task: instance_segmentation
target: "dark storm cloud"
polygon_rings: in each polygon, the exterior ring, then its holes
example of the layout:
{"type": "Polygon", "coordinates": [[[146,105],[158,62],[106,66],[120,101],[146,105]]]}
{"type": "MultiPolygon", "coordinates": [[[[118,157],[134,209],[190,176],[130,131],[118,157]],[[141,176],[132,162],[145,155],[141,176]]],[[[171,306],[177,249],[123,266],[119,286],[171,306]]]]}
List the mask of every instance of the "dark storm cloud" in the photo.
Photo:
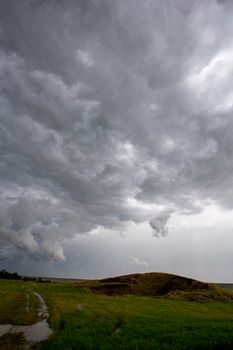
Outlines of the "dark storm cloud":
{"type": "Polygon", "coordinates": [[[0,134],[1,158],[0,167],[1,183],[0,194],[1,202],[0,259],[12,254],[13,246],[18,252],[26,251],[37,259],[41,256],[64,260],[62,242],[80,233],[86,233],[99,226],[120,229],[131,220],[137,222],[149,221],[157,236],[165,234],[171,213],[191,213],[200,211],[206,201],[215,201],[219,204],[232,208],[233,202],[233,166],[232,77],[233,67],[232,10],[226,11],[227,2],[205,1],[96,1],[11,1],[0,2],[0,134]]]}

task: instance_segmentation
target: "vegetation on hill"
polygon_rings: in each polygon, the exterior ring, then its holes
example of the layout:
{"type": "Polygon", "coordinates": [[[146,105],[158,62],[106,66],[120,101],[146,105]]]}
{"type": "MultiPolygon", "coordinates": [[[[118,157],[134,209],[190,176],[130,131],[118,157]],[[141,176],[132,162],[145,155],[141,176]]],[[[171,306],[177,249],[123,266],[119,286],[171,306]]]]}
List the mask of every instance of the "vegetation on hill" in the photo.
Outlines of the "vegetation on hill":
{"type": "Polygon", "coordinates": [[[117,277],[113,278],[109,278],[100,280],[98,285],[91,287],[92,291],[108,295],[125,295],[129,294],[149,296],[163,296],[173,291],[192,291],[196,290],[209,289],[209,284],[201,282],[188,278],[165,273],[145,273],[143,274],[135,274],[117,277]]]}
{"type": "Polygon", "coordinates": [[[229,290],[221,288],[215,285],[180,276],[164,273],[146,273],[142,274],[135,274],[103,279],[95,282],[93,286],[88,287],[95,293],[112,296],[121,295],[131,295],[156,296],[165,297],[171,299],[183,299],[200,302],[209,300],[210,301],[222,301],[233,300],[233,293],[229,290]]]}

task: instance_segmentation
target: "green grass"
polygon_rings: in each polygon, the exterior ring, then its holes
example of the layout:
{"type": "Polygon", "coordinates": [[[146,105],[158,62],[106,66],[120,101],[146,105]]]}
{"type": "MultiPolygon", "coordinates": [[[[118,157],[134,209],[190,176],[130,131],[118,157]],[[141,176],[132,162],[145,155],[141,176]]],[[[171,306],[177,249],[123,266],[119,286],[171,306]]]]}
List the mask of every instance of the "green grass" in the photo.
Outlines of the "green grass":
{"type": "MultiPolygon", "coordinates": [[[[43,296],[49,308],[50,315],[49,322],[54,331],[53,335],[46,341],[36,346],[37,349],[67,350],[106,349],[136,349],[140,350],[149,349],[233,349],[233,302],[231,298],[232,294],[214,286],[209,289],[184,292],[180,291],[172,293],[168,297],[157,297],[132,295],[126,296],[107,296],[91,292],[88,287],[99,282],[70,283],[68,282],[40,283],[15,281],[0,282],[0,310],[7,306],[7,302],[17,291],[21,295],[22,288],[32,291],[37,291],[43,296]]],[[[16,316],[15,323],[20,322],[16,316]]]]}
{"type": "Polygon", "coordinates": [[[58,332],[51,341],[41,348],[48,349],[127,349],[154,349],[158,347],[162,349],[184,349],[225,342],[231,342],[232,325],[231,314],[229,318],[228,310],[223,310],[213,305],[206,306],[206,315],[199,306],[181,302],[160,300],[151,301],[141,296],[139,300],[136,297],[122,298],[123,300],[115,300],[113,306],[111,301],[107,301],[106,311],[96,308],[87,309],[80,312],[74,312],[66,315],[62,320],[58,328],[58,332]]]}
{"type": "MultiPolygon", "coordinates": [[[[42,349],[193,349],[210,348],[219,345],[222,349],[224,345],[232,344],[233,318],[233,302],[207,302],[203,303],[180,300],[168,300],[164,298],[143,297],[131,296],[112,297],[91,295],[80,295],[77,301],[71,297],[69,301],[69,306],[63,304],[63,310],[67,307],[67,312],[73,302],[73,310],[64,314],[59,323],[53,325],[57,331],[48,343],[43,344],[42,349]],[[77,302],[81,302],[85,304],[83,311],[74,310],[77,302]]],[[[61,294],[58,299],[62,299],[61,294]]]]}
{"type": "Polygon", "coordinates": [[[6,323],[23,325],[27,325],[36,322],[37,318],[37,312],[39,304],[38,298],[33,294],[33,290],[29,286],[29,285],[21,281],[15,281],[1,280],[0,285],[0,323],[6,323]]]}

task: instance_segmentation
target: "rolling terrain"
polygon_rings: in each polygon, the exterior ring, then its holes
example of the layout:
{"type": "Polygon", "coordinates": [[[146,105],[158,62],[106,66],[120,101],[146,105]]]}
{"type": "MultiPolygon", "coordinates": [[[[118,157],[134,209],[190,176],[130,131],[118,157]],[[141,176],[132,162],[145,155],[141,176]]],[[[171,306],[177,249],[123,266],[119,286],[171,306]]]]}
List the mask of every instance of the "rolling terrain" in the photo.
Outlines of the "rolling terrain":
{"type": "MultiPolygon", "coordinates": [[[[37,317],[38,301],[34,294],[39,292],[48,307],[49,315],[48,322],[53,331],[52,335],[45,341],[29,345],[34,349],[57,349],[61,350],[110,349],[233,349],[233,292],[214,285],[175,275],[158,273],[147,273],[145,274],[135,274],[99,280],[75,281],[61,281],[53,280],[44,282],[0,280],[0,321],[2,325],[10,323],[18,325],[27,325],[36,321],[37,317]]],[[[26,343],[23,334],[6,334],[0,337],[0,349],[24,349],[26,343]]]]}

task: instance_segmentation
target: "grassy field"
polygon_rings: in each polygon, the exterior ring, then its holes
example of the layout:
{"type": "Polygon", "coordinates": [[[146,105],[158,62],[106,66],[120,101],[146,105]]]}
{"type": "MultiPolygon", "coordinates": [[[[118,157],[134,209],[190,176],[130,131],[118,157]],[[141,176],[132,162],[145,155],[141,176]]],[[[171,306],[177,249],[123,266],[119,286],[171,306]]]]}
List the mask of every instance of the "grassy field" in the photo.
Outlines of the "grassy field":
{"type": "Polygon", "coordinates": [[[29,284],[18,281],[13,281],[1,280],[0,285],[0,324],[7,323],[11,324],[28,325],[36,322],[37,318],[37,313],[39,301],[37,297],[33,294],[33,290],[29,284]]]}
{"type": "Polygon", "coordinates": [[[33,299],[33,291],[40,292],[48,306],[50,314],[49,322],[54,331],[53,335],[46,341],[36,345],[36,349],[82,350],[89,349],[172,349],[233,349],[233,302],[231,292],[214,286],[208,288],[183,291],[173,291],[164,296],[122,295],[110,296],[93,292],[89,287],[98,286],[100,282],[61,282],[43,283],[16,281],[0,281],[0,317],[1,323],[27,324],[36,318],[35,312],[38,301],[33,299]],[[31,306],[26,313],[29,295],[31,306]]]}

